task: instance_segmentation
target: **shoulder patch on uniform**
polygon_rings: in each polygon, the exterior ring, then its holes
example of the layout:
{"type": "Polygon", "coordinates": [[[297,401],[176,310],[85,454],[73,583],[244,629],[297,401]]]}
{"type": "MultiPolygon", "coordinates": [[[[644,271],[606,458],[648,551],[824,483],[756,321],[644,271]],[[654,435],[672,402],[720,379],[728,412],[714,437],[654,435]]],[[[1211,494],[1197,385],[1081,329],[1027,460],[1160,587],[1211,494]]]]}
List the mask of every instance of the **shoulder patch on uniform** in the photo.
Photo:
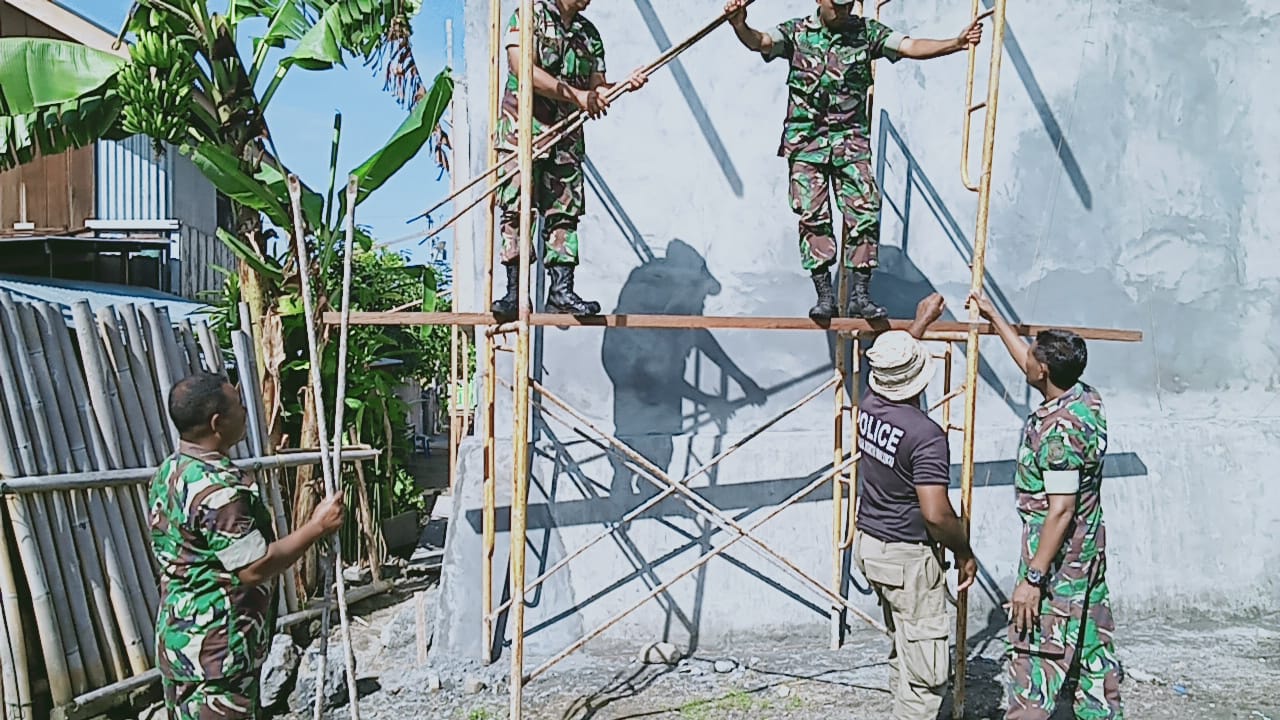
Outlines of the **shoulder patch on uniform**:
{"type": "Polygon", "coordinates": [[[1065,444],[1060,436],[1055,435],[1046,439],[1045,456],[1046,461],[1050,463],[1059,463],[1066,459],[1067,455],[1067,450],[1065,444]]]}

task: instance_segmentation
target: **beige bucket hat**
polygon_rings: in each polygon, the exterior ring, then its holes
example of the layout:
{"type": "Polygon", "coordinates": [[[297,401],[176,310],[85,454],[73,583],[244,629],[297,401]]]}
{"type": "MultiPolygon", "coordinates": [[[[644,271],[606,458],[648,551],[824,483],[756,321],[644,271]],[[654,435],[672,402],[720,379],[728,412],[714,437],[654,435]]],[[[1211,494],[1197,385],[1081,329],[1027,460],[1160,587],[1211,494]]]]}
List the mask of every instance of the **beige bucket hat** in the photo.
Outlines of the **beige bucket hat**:
{"type": "Polygon", "coordinates": [[[872,389],[887,399],[896,401],[907,400],[921,393],[929,385],[935,370],[934,359],[924,346],[906,331],[894,330],[880,334],[867,354],[871,370],[869,383],[872,389]]]}

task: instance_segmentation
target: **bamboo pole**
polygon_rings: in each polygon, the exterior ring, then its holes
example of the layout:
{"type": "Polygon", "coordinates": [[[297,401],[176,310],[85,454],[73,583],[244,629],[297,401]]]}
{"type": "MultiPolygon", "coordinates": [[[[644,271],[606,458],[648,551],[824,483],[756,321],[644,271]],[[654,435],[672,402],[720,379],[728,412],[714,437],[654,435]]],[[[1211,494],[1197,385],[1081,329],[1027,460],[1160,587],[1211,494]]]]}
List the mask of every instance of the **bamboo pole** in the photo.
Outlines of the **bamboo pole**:
{"type": "Polygon", "coordinates": [[[18,553],[27,582],[34,613],[38,642],[48,679],[50,694],[55,705],[66,704],[74,697],[58,614],[55,608],[48,579],[40,559],[40,552],[28,513],[21,498],[10,496],[7,500],[18,553]]]}
{"type": "Polygon", "coordinates": [[[15,450],[10,442],[11,434],[9,428],[8,414],[3,394],[0,392],[0,478],[19,476],[22,472],[15,450]]]}
{"type": "Polygon", "coordinates": [[[84,430],[77,415],[77,407],[71,393],[70,372],[64,362],[59,334],[65,336],[67,332],[65,324],[59,316],[59,322],[55,325],[49,323],[49,311],[53,308],[47,303],[39,303],[34,306],[34,318],[37,336],[27,339],[30,344],[40,343],[43,350],[44,360],[49,372],[50,389],[60,422],[59,426],[65,437],[68,448],[68,467],[79,472],[91,468],[91,460],[84,430]]]}
{"type": "Polygon", "coordinates": [[[35,449],[22,405],[21,388],[13,365],[10,359],[9,343],[6,339],[6,333],[0,328],[0,390],[6,397],[5,407],[9,420],[9,427],[14,439],[14,457],[22,474],[31,475],[40,473],[35,454],[35,449]]]}
{"type": "MultiPolygon", "coordinates": [[[[107,372],[88,303],[82,300],[73,304],[72,312],[88,389],[98,427],[103,437],[108,459],[107,468],[116,469],[136,465],[136,460],[126,456],[126,442],[119,434],[108,386],[103,380],[107,372]]],[[[132,455],[132,447],[130,443],[128,449],[132,455]]]]}
{"type": "Polygon", "coordinates": [[[180,348],[185,350],[187,365],[191,374],[201,373],[206,371],[200,356],[200,350],[189,318],[184,318],[179,322],[178,332],[181,342],[180,348]]]}
{"type": "Polygon", "coordinates": [[[80,361],[72,345],[71,333],[67,331],[65,320],[61,312],[51,305],[46,304],[41,309],[50,327],[59,329],[55,332],[61,351],[62,364],[66,371],[69,382],[67,390],[70,395],[75,407],[74,416],[79,423],[86,442],[90,463],[89,468],[105,468],[110,466],[105,441],[95,421],[94,413],[80,361]]]}
{"type": "MultiPolygon", "coordinates": [[[[496,450],[495,435],[496,355],[493,338],[486,338],[484,345],[483,423],[484,427],[482,492],[482,627],[481,660],[486,666],[492,662],[493,631],[491,616],[493,605],[493,560],[496,543],[496,450]]],[[[500,84],[501,0],[490,0],[490,50],[488,100],[489,137],[493,137],[498,123],[500,84]]],[[[490,201],[486,215],[483,248],[484,263],[483,310],[488,311],[493,301],[493,270],[495,235],[494,189],[497,183],[490,180],[490,201]]],[[[486,145],[487,165],[492,167],[498,158],[495,143],[489,141],[486,145]]]]}
{"type": "Polygon", "coordinates": [[[126,579],[126,567],[131,568],[127,554],[119,545],[118,538],[102,507],[108,503],[102,497],[103,489],[86,490],[85,503],[89,513],[91,534],[101,550],[111,608],[122,639],[125,654],[133,674],[139,674],[149,669],[151,654],[142,638],[142,632],[133,609],[139,604],[129,593],[129,589],[136,586],[136,580],[131,584],[126,579]]]}
{"type": "Polygon", "coordinates": [[[27,655],[26,629],[21,615],[20,600],[13,558],[6,533],[0,533],[0,604],[3,608],[5,635],[5,649],[4,664],[6,717],[19,720],[30,720],[33,716],[30,671],[27,655]]]}
{"type": "MultiPolygon", "coordinates": [[[[143,322],[143,329],[147,335],[156,373],[156,380],[162,407],[167,409],[169,396],[172,388],[179,378],[164,339],[164,333],[172,334],[170,329],[161,323],[161,318],[155,306],[148,303],[139,306],[138,310],[143,322]]],[[[171,448],[177,448],[177,430],[170,424],[168,430],[171,448]]]]}
{"type": "Polygon", "coordinates": [[[520,299],[514,364],[513,443],[513,470],[510,530],[509,534],[510,578],[512,597],[511,625],[510,720],[523,720],[525,604],[525,579],[527,500],[529,465],[528,422],[530,398],[529,368],[530,358],[530,256],[532,213],[532,152],[534,32],[533,0],[521,0],[519,8],[518,128],[519,188],[519,253],[518,294],[520,299]]]}
{"type": "MultiPolygon", "coordinates": [[[[83,589],[78,562],[66,556],[66,549],[59,550],[54,538],[70,531],[65,508],[59,495],[28,499],[23,506],[33,526],[54,606],[58,615],[69,675],[74,692],[84,692],[89,681],[89,665],[93,666],[93,676],[104,681],[91,622],[83,604],[73,601],[83,589]],[[61,532],[55,533],[51,525],[57,524],[61,532]]],[[[61,413],[53,383],[50,357],[46,354],[37,320],[36,308],[29,303],[15,304],[9,301],[6,310],[12,318],[16,316],[21,326],[19,336],[10,338],[11,344],[28,385],[27,392],[40,402],[40,411],[35,417],[46,429],[58,458],[56,469],[63,470],[75,466],[68,439],[67,423],[61,413]]],[[[72,416],[70,425],[76,422],[72,416]]]]}
{"type": "MultiPolygon", "coordinates": [[[[322,383],[320,351],[316,335],[316,317],[311,285],[311,269],[301,209],[301,188],[297,176],[290,174],[288,184],[294,223],[293,232],[297,266],[303,300],[309,359],[309,372],[315,407],[323,477],[327,496],[333,496],[336,491],[336,481],[328,447],[328,429],[322,383]]],[[[331,544],[333,556],[334,577],[345,658],[351,720],[359,720],[359,704],[345,593],[345,581],[342,575],[342,556],[340,540],[335,532],[331,544]]],[[[316,688],[323,689],[328,639],[327,635],[322,638],[316,688]]],[[[324,692],[318,691],[316,695],[315,718],[319,720],[322,711],[324,692]]],[[[327,608],[328,587],[324,588],[327,608]]],[[[348,212],[355,213],[351,207],[348,212]]]]}
{"type": "Polygon", "coordinates": [[[94,628],[106,661],[110,667],[113,679],[120,680],[129,674],[130,668],[126,661],[124,647],[117,631],[105,575],[99,559],[96,542],[85,497],[82,491],[67,491],[72,525],[72,538],[79,556],[84,577],[86,581],[86,601],[91,605],[94,628]]]}
{"type": "Polygon", "coordinates": [[[150,466],[158,464],[161,457],[151,441],[140,395],[140,384],[135,378],[135,373],[121,337],[119,321],[113,308],[102,305],[97,312],[98,329],[107,360],[113,372],[109,373],[109,382],[114,381],[117,395],[120,399],[124,423],[121,427],[124,435],[129,436],[139,463],[150,466]]]}
{"type": "Polygon", "coordinates": [[[48,421],[48,416],[22,341],[21,320],[16,307],[7,291],[0,290],[0,330],[5,334],[12,360],[21,405],[25,411],[26,426],[33,429],[35,459],[40,472],[56,472],[59,467],[59,459],[56,454],[48,421]]]}
{"type": "MultiPolygon", "coordinates": [[[[22,494],[68,490],[98,489],[126,485],[135,485],[150,481],[160,467],[145,467],[114,470],[92,471],[49,476],[31,476],[0,480],[0,494],[22,494]]],[[[319,464],[320,453],[312,451],[282,453],[258,458],[248,458],[232,461],[244,473],[319,464]]],[[[376,459],[382,453],[366,446],[344,452],[344,462],[366,461],[376,459]]]]}
{"type": "MultiPolygon", "coordinates": [[[[846,337],[838,333],[835,337],[836,347],[836,376],[838,380],[834,394],[833,439],[833,457],[837,463],[844,455],[845,385],[847,381],[846,337]]],[[[832,591],[841,594],[844,571],[843,553],[841,549],[843,526],[843,478],[837,474],[832,481],[832,591]]],[[[846,616],[843,605],[835,604],[830,608],[830,649],[837,650],[841,647],[846,616]]],[[[842,262],[839,277],[846,277],[842,262]]],[[[856,437],[857,428],[855,416],[853,431],[856,437]]],[[[842,282],[839,287],[848,288],[842,282]]],[[[844,295],[837,294],[838,299],[844,295]]]]}
{"type": "MultiPolygon", "coordinates": [[[[983,143],[982,173],[979,183],[979,194],[973,256],[971,266],[971,293],[981,293],[985,273],[985,255],[988,238],[992,171],[1003,44],[1006,25],[1006,0],[996,0],[993,11],[994,21],[983,143]]],[[[980,340],[978,330],[979,312],[976,303],[968,303],[970,325],[965,347],[966,367],[961,491],[962,521],[966,535],[970,535],[974,466],[974,446],[976,426],[976,409],[980,340]]],[[[953,719],[963,718],[966,686],[968,589],[959,592],[957,599],[957,630],[953,719]]],[[[974,14],[978,15],[978,3],[974,0],[974,14]]]]}
{"type": "Polygon", "coordinates": [[[195,323],[195,328],[203,355],[205,359],[205,366],[209,372],[226,376],[226,371],[224,359],[216,338],[207,322],[202,319],[195,323]]]}
{"type": "Polygon", "coordinates": [[[166,457],[174,450],[168,429],[169,425],[167,407],[161,407],[161,394],[158,389],[155,374],[155,365],[148,350],[148,344],[139,319],[137,308],[130,303],[118,308],[127,336],[126,350],[129,357],[134,381],[141,401],[146,428],[157,456],[161,458],[166,457]]]}

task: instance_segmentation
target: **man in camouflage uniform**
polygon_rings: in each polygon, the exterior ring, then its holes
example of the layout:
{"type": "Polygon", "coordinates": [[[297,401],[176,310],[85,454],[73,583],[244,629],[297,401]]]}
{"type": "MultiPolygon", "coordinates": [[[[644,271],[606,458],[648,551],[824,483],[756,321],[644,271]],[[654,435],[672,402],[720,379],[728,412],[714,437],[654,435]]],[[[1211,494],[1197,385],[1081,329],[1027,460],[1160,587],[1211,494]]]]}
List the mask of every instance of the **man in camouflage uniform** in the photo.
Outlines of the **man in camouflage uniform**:
{"type": "Polygon", "coordinates": [[[255,485],[244,478],[226,454],[244,435],[246,411],[234,386],[218,375],[200,374],[179,381],[170,392],[169,413],[182,438],[175,453],[161,465],[149,491],[150,523],[153,549],[161,567],[162,599],[156,625],[156,652],[166,706],[172,720],[245,720],[259,717],[258,696],[259,672],[268,650],[275,623],[273,579],[296,561],[311,544],[340,527],[344,515],[341,492],[322,501],[309,522],[283,539],[275,542],[270,514],[255,485]]]}
{"type": "Polygon", "coordinates": [[[871,164],[869,93],[872,83],[872,61],[882,57],[896,63],[900,58],[927,59],[953,54],[979,44],[982,25],[976,20],[956,38],[943,40],[910,38],[875,20],[852,13],[855,0],[819,0],[816,14],[788,20],[765,32],[750,28],[746,21],[746,0],[731,0],[724,8],[739,40],[750,50],[761,53],[766,62],[785,57],[790,67],[788,76],[789,102],[778,154],[790,163],[790,207],[799,217],[799,238],[802,267],[811,273],[819,302],[808,311],[814,320],[826,320],[838,314],[829,269],[837,257],[829,195],[833,189],[844,224],[843,243],[845,265],[855,271],[847,315],[871,320],[885,318],[888,312],[871,300],[869,289],[871,275],[878,262],[880,198],[871,164]]]}
{"type": "MultiPolygon", "coordinates": [[[[534,0],[533,136],[536,150],[539,136],[578,109],[594,119],[606,114],[609,104],[607,94],[617,84],[607,82],[604,46],[597,28],[582,14],[591,0],[534,0]]],[[[584,131],[580,126],[543,155],[533,157],[532,208],[543,217],[545,240],[543,260],[549,276],[547,311],[590,316],[600,313],[600,303],[581,299],[574,290],[574,272],[579,260],[578,223],[585,210],[583,163],[586,156],[584,131]]],[[[499,187],[497,195],[503,240],[501,260],[506,269],[506,295],[493,303],[491,310],[501,320],[514,319],[518,311],[518,278],[520,223],[520,180],[516,175],[499,187]]],[[[506,37],[509,72],[494,139],[501,162],[518,152],[518,81],[520,30],[518,9],[509,20],[506,37]]],[[[628,91],[638,89],[648,81],[643,71],[636,71],[627,82],[628,91]]]]}
{"type": "Polygon", "coordinates": [[[1096,389],[1079,380],[1088,360],[1084,340],[1071,331],[1043,330],[1029,346],[985,297],[974,297],[982,315],[993,322],[1015,362],[1024,369],[1028,382],[1046,398],[1027,420],[1018,454],[1015,484],[1018,511],[1024,527],[1017,584],[1010,605],[1011,622],[1008,640],[1010,659],[1008,720],[1048,720],[1065,685],[1074,685],[1074,712],[1078,720],[1122,720],[1123,713],[1119,689],[1121,670],[1113,645],[1114,624],[1106,575],[1106,537],[1101,500],[1102,471],[1107,442],[1107,426],[1102,400],[1096,389]]]}

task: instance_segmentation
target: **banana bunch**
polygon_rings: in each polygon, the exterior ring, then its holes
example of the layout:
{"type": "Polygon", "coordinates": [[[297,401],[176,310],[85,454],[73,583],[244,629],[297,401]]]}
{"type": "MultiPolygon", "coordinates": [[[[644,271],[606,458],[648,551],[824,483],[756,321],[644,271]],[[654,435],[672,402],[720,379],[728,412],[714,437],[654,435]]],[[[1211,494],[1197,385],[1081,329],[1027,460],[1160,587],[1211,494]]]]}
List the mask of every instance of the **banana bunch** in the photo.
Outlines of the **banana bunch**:
{"type": "Polygon", "coordinates": [[[157,142],[180,143],[187,133],[193,91],[198,72],[195,62],[193,43],[169,33],[146,30],[139,32],[137,40],[130,48],[131,61],[118,74],[118,91],[125,103],[123,108],[124,128],[128,132],[148,135],[157,142]]]}

